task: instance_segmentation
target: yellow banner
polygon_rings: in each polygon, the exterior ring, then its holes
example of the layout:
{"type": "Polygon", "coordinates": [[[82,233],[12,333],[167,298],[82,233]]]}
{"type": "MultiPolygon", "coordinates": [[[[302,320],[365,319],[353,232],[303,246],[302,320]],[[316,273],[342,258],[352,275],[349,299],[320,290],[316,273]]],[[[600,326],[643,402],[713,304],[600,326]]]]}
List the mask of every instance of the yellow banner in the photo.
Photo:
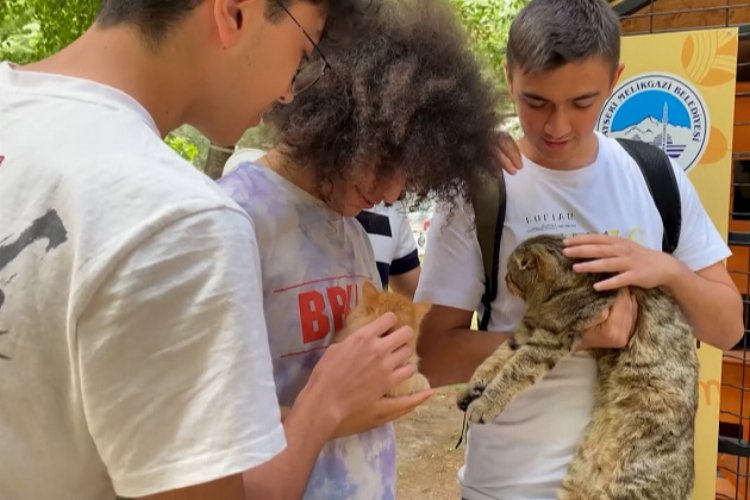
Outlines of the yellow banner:
{"type": "MultiPolygon", "coordinates": [[[[734,113],[738,32],[736,28],[719,29],[624,37],[622,41],[622,60],[625,65],[624,73],[600,115],[598,126],[603,133],[615,137],[635,138],[659,146],[682,166],[694,184],[704,206],[718,229],[727,238],[731,168],[731,151],[734,113]]],[[[715,498],[718,426],[722,352],[702,343],[697,349],[701,368],[695,447],[696,483],[693,497],[697,500],[707,500],[715,498]]],[[[691,230],[683,226],[682,231],[691,230]]]]}

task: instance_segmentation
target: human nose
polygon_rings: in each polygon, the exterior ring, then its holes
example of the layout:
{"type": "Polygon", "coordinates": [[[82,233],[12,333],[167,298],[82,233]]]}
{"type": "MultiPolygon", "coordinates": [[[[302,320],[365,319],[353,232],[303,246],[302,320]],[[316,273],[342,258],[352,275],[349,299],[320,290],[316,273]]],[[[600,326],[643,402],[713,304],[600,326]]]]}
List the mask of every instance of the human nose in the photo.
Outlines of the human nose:
{"type": "Polygon", "coordinates": [[[565,111],[559,107],[552,110],[545,124],[544,132],[549,136],[556,138],[565,137],[571,131],[570,121],[565,111]]]}

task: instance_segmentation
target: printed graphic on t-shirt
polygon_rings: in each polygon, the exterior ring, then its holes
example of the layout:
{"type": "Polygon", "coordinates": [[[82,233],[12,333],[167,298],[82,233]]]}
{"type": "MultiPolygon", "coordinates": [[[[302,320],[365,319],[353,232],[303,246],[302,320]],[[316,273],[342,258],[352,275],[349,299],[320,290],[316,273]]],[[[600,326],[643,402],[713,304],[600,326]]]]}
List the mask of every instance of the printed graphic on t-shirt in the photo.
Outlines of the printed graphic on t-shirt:
{"type": "Polygon", "coordinates": [[[548,233],[552,231],[559,232],[578,227],[574,213],[567,211],[555,211],[553,212],[544,212],[525,216],[525,219],[529,234],[548,233]]]}
{"type": "MultiPolygon", "coordinates": [[[[49,210],[42,216],[33,221],[21,234],[11,241],[11,237],[7,236],[0,240],[0,273],[9,265],[25,250],[40,239],[48,241],[44,253],[48,253],[63,243],[67,240],[67,232],[56,210],[49,210]]],[[[3,289],[12,282],[18,271],[9,267],[10,275],[6,273],[0,277],[0,314],[7,298],[3,289]]],[[[0,315],[0,336],[9,335],[10,331],[1,324],[2,319],[0,315]]],[[[10,356],[0,351],[0,359],[9,360],[10,356]]]]}
{"type": "Polygon", "coordinates": [[[324,339],[328,334],[343,328],[344,319],[346,315],[358,302],[359,291],[356,283],[338,284],[334,282],[344,279],[370,279],[364,275],[351,275],[349,276],[338,276],[309,281],[274,290],[273,294],[295,293],[298,307],[302,344],[309,344],[324,339]]]}
{"type": "MultiPolygon", "coordinates": [[[[560,210],[554,211],[543,212],[531,215],[525,216],[525,221],[528,238],[541,234],[553,234],[568,237],[586,233],[586,231],[581,230],[581,224],[579,224],[577,215],[571,211],[560,210]]],[[[604,230],[600,233],[608,235],[629,239],[640,244],[645,244],[645,233],[642,228],[636,226],[627,231],[623,231],[617,228],[604,230]]]]}

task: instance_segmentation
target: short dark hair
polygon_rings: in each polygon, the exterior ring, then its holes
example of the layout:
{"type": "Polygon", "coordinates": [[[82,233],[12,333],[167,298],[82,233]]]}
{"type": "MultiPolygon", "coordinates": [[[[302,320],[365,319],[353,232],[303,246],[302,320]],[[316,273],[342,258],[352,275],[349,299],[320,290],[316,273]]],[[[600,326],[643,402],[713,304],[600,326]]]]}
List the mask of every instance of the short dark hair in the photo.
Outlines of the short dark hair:
{"type": "Polygon", "coordinates": [[[314,169],[319,186],[325,195],[337,180],[349,180],[364,168],[375,168],[377,179],[387,179],[400,172],[407,177],[406,191],[415,203],[430,197],[448,201],[467,195],[481,183],[485,172],[498,173],[501,167],[496,152],[496,128],[500,122],[498,93],[483,73],[469,46],[462,26],[458,23],[449,4],[442,0],[382,1],[379,13],[371,16],[353,42],[333,50],[325,43],[321,47],[333,68],[314,85],[287,105],[277,104],[263,119],[270,126],[276,148],[294,164],[314,169]]]}
{"type": "Polygon", "coordinates": [[[519,13],[511,24],[507,46],[506,60],[510,70],[520,69],[528,73],[540,73],[556,69],[570,62],[580,62],[589,58],[599,56],[612,65],[613,70],[617,67],[620,57],[620,28],[618,16],[604,0],[531,0],[519,13]]]}
{"type": "MultiPolygon", "coordinates": [[[[197,7],[202,0],[101,0],[97,22],[104,28],[126,23],[135,25],[150,45],[157,46],[165,37],[171,28],[197,7]]],[[[372,0],[278,0],[286,6],[299,2],[306,2],[315,5],[326,4],[328,8],[328,19],[325,33],[332,36],[346,37],[350,32],[357,32],[358,16],[367,15],[372,0]]],[[[266,0],[266,17],[272,21],[280,20],[283,10],[276,0],[266,0]]]]}

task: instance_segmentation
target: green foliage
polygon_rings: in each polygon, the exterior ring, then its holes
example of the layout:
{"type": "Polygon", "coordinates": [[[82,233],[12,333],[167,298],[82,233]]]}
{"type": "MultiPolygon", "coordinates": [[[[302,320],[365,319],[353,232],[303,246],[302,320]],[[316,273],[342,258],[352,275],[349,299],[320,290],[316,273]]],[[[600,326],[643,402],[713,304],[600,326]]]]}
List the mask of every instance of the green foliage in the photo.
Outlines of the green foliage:
{"type": "Polygon", "coordinates": [[[484,63],[487,70],[498,85],[505,86],[505,79],[503,65],[508,32],[511,23],[517,12],[526,4],[528,0],[452,0],[459,15],[466,27],[476,54],[484,63]]]}
{"type": "Polygon", "coordinates": [[[35,19],[32,12],[24,8],[26,0],[5,0],[0,3],[0,60],[11,60],[17,62],[24,63],[33,59],[40,36],[39,22],[35,19]]]}
{"type": "Polygon", "coordinates": [[[198,157],[200,151],[197,145],[189,139],[183,135],[179,135],[171,132],[165,139],[165,143],[171,147],[175,151],[186,160],[190,162],[195,162],[196,157],[198,157]]]}
{"type": "Polygon", "coordinates": [[[93,21],[98,10],[100,0],[0,0],[0,60],[10,60],[20,64],[24,64],[48,56],[76,39],[93,21]]]}

